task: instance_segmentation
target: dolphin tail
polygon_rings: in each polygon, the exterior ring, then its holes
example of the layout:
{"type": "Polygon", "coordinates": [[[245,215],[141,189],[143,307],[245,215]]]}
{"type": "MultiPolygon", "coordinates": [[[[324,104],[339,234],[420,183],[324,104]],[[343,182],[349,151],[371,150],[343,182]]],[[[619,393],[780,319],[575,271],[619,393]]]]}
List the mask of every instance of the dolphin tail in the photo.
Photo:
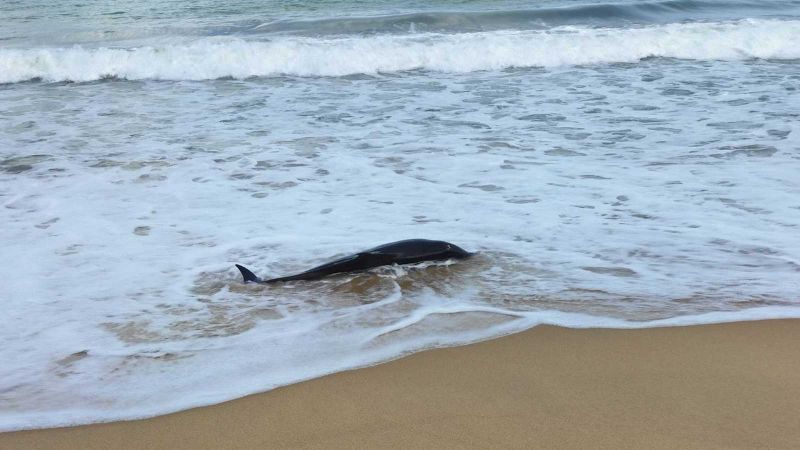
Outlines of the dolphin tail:
{"type": "Polygon", "coordinates": [[[263,281],[251,271],[245,267],[238,264],[235,265],[239,270],[243,276],[243,280],[245,283],[250,282],[254,282],[258,283],[263,281]]]}

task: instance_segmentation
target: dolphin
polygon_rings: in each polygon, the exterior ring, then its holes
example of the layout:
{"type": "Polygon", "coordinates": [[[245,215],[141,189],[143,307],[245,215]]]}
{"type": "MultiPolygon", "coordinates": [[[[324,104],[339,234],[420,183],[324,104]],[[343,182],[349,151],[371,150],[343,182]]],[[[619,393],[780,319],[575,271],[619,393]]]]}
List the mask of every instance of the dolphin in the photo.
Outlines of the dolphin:
{"type": "Polygon", "coordinates": [[[408,264],[429,261],[439,261],[451,259],[463,259],[474,255],[453,244],[443,241],[420,239],[410,239],[385,244],[335,260],[295,275],[263,280],[242,265],[236,264],[243,277],[244,282],[269,283],[302,280],[314,280],[338,273],[361,271],[380,266],[395,264],[408,264]]]}

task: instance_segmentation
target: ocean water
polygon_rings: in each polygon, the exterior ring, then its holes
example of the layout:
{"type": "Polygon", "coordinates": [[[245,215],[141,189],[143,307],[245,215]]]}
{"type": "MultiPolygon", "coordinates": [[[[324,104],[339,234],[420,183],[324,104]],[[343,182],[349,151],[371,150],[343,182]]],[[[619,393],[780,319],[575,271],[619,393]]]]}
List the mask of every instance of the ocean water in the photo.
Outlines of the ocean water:
{"type": "Polygon", "coordinates": [[[647,327],[800,316],[800,1],[371,1],[81,1],[7,0],[0,4],[0,369],[0,431],[144,417],[217,402],[432,347],[454,345],[519,331],[543,323],[574,327],[647,327]],[[314,281],[265,286],[244,285],[233,263],[245,264],[263,277],[291,274],[345,254],[405,238],[444,239],[480,254],[471,260],[386,268],[314,281]]]}

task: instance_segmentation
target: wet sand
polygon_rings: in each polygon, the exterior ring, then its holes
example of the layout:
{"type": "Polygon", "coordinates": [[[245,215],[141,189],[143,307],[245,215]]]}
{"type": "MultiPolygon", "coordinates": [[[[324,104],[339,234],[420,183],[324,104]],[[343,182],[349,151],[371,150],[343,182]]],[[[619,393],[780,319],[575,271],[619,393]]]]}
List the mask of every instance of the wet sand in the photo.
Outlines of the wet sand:
{"type": "Polygon", "coordinates": [[[638,330],[570,329],[542,326],[523,333],[458,348],[432,350],[373,367],[336,374],[221,404],[144,420],[0,434],[0,449],[218,448],[516,448],[796,448],[800,440],[800,320],[773,320],[727,324],[638,330]]]}

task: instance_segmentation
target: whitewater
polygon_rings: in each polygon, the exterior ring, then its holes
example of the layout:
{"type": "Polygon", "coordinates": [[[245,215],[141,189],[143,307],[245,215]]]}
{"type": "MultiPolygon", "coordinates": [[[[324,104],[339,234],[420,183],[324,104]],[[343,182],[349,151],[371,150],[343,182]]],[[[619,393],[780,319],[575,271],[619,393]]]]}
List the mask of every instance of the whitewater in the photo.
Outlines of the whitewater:
{"type": "Polygon", "coordinates": [[[87,48],[81,47],[0,50],[0,84],[30,80],[87,82],[107,78],[177,80],[206,80],[226,77],[241,78],[286,75],[309,76],[338,76],[424,70],[457,73],[514,68],[634,62],[651,56],[695,60],[730,60],[763,59],[790,60],[800,58],[800,21],[744,20],[739,22],[674,24],[624,29],[592,28],[570,26],[538,31],[499,31],[482,33],[386,35],[363,37],[314,38],[282,37],[267,41],[250,41],[234,37],[217,37],[200,39],[188,43],[126,48],[87,48]]]}
{"type": "Polygon", "coordinates": [[[533,8],[526,2],[341,2],[324,5],[264,1],[86,2],[80,4],[18,0],[0,5],[0,206],[0,431],[141,418],[219,402],[338,371],[374,364],[428,348],[465,344],[548,324],[570,327],[643,328],[800,316],[800,111],[800,2],[678,1],[650,2],[545,1],[533,8]],[[243,264],[265,277],[295,273],[348,253],[405,238],[444,239],[478,254],[470,260],[388,267],[316,281],[264,286],[243,284],[234,264],[243,264]]]}

